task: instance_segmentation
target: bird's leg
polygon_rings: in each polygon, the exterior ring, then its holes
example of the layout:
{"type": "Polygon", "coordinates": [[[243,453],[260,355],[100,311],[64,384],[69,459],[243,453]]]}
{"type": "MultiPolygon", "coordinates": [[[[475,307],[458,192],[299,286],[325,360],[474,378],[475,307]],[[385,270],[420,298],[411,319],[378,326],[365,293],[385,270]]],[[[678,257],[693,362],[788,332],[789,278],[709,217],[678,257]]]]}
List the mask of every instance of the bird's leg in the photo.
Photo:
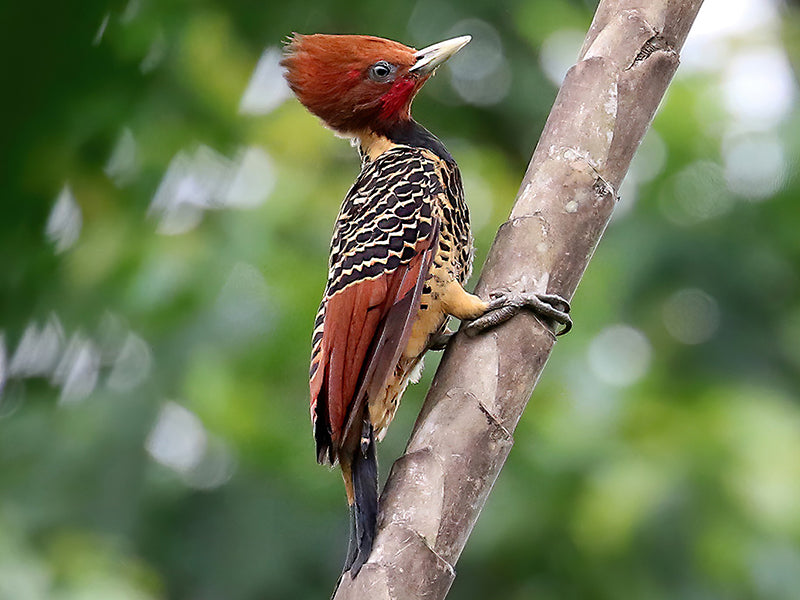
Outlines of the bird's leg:
{"type": "MultiPolygon", "coordinates": [[[[563,335],[571,329],[572,323],[569,314],[570,304],[560,295],[518,292],[504,290],[491,293],[488,302],[475,295],[468,292],[457,282],[451,281],[445,286],[440,295],[443,307],[446,313],[465,322],[464,330],[468,335],[473,336],[508,320],[525,308],[533,311],[536,315],[549,321],[563,326],[557,335],[563,335]]],[[[429,349],[443,349],[453,334],[446,331],[431,336],[429,349]]]]}
{"type": "Polygon", "coordinates": [[[572,329],[572,321],[569,315],[570,305],[564,298],[555,294],[524,293],[504,291],[502,292],[495,292],[490,295],[491,300],[485,313],[472,321],[465,327],[465,331],[468,335],[473,336],[498,325],[508,320],[525,308],[531,310],[537,315],[564,327],[555,335],[563,335],[572,329]]]}

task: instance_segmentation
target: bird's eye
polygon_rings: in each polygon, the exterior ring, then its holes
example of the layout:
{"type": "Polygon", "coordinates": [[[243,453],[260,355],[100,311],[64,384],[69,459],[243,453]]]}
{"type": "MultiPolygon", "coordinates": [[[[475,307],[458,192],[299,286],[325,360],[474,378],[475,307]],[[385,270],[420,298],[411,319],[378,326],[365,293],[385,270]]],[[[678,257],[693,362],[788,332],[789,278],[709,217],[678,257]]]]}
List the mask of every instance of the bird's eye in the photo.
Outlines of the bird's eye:
{"type": "Polygon", "coordinates": [[[381,83],[383,83],[391,80],[397,67],[385,61],[381,60],[371,66],[369,70],[369,76],[371,80],[381,83]]]}

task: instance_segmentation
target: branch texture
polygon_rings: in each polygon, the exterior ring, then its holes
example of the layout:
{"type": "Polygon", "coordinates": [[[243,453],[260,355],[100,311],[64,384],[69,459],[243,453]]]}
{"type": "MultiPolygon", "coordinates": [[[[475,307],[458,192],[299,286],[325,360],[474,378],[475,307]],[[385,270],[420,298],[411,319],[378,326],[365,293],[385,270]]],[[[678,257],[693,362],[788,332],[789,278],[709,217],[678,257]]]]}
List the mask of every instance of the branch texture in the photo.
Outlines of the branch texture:
{"type": "MultiPolygon", "coordinates": [[[[508,221],[500,227],[475,292],[483,297],[498,289],[559,294],[570,300],[611,216],[617,197],[616,192],[677,68],[680,50],[703,0],[601,0],[575,66],[568,72],[527,170],[508,221]]],[[[345,574],[334,598],[338,600],[444,599],[455,577],[454,567],[513,444],[514,431],[556,340],[551,330],[529,314],[520,314],[507,323],[473,339],[459,334],[448,347],[409,440],[405,455],[396,460],[382,495],[377,537],[372,555],[355,580],[345,574]]]]}

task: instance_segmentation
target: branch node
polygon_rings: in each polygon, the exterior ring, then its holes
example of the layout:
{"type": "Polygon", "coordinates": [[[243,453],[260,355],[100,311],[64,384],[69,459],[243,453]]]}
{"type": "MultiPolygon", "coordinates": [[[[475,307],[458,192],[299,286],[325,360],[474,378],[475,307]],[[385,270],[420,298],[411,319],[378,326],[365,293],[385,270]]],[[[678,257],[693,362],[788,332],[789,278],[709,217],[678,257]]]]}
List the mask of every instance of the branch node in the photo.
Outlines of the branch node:
{"type": "MultiPolygon", "coordinates": [[[[504,426],[499,418],[487,407],[483,401],[478,400],[478,405],[481,411],[485,414],[487,418],[493,426],[500,430],[501,436],[509,440],[513,443],[513,434],[504,426]]],[[[470,394],[469,395],[474,398],[474,395],[470,394]]]]}
{"type": "Polygon", "coordinates": [[[654,53],[658,51],[663,51],[669,54],[677,54],[664,36],[657,32],[645,42],[633,61],[625,70],[629,70],[647,59],[654,53]]]}
{"type": "Polygon", "coordinates": [[[618,202],[619,197],[611,184],[602,177],[599,173],[596,172],[596,178],[592,188],[599,200],[607,199],[609,196],[618,202]]]}

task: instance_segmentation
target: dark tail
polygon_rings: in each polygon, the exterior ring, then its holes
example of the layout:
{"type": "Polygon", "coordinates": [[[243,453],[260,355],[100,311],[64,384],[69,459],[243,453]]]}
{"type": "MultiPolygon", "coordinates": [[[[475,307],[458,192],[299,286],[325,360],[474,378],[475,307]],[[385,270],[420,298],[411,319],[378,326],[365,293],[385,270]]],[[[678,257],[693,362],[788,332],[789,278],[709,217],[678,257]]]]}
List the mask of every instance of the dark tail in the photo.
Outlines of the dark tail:
{"type": "Polygon", "coordinates": [[[371,553],[375,534],[378,505],[377,474],[377,462],[375,448],[374,432],[371,424],[365,420],[360,444],[351,466],[355,502],[355,506],[351,508],[351,520],[350,541],[344,571],[350,570],[353,577],[357,575],[371,553]]]}

